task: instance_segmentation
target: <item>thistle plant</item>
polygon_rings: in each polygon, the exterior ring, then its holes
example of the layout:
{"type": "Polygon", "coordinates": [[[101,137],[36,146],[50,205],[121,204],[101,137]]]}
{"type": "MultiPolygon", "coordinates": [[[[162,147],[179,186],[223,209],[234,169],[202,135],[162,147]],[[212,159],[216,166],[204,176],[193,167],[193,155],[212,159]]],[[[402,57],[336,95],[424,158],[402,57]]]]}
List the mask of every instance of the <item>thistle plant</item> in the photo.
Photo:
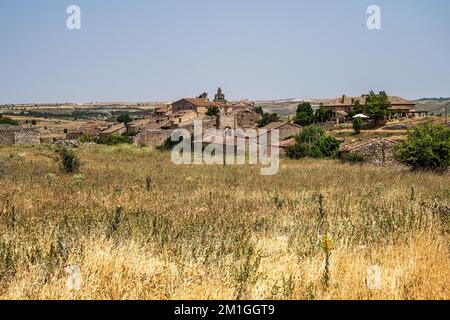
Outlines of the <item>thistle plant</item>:
{"type": "Polygon", "coordinates": [[[329,285],[330,275],[330,259],[333,248],[333,244],[331,239],[326,234],[322,239],[322,247],[324,251],[326,257],[323,278],[323,282],[325,289],[327,289],[329,285]]]}
{"type": "Polygon", "coordinates": [[[146,189],[149,193],[152,189],[153,185],[152,177],[151,176],[147,176],[146,179],[146,189]]]}
{"type": "Polygon", "coordinates": [[[110,228],[109,236],[113,236],[112,235],[118,228],[122,220],[122,207],[120,206],[119,205],[116,209],[115,216],[110,228]]]}

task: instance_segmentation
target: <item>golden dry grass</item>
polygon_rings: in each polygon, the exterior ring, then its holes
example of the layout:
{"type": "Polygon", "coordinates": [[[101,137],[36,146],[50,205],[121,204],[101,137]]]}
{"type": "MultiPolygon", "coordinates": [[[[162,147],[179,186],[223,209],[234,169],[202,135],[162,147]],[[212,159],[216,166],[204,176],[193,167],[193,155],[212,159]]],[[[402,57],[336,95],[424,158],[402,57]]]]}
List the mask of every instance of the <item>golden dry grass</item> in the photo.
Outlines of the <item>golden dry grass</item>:
{"type": "Polygon", "coordinates": [[[82,161],[81,174],[65,176],[48,158],[41,156],[44,147],[0,147],[0,299],[342,299],[446,299],[450,298],[449,253],[449,216],[450,180],[448,175],[441,176],[428,173],[411,173],[400,169],[341,164],[337,161],[283,161],[278,176],[263,177],[256,166],[173,166],[169,155],[129,146],[89,146],[77,151],[82,161]],[[64,267],[77,264],[81,270],[81,289],[73,292],[67,288],[64,267]],[[366,285],[367,268],[374,264],[381,269],[381,288],[369,290],[366,285]],[[327,232],[333,243],[330,260],[328,285],[324,280],[325,256],[320,240],[327,232]],[[146,179],[150,175],[154,186],[150,192],[146,190],[146,179]],[[118,205],[122,207],[121,216],[115,217],[118,205]],[[323,208],[319,210],[321,194],[323,208]]]}

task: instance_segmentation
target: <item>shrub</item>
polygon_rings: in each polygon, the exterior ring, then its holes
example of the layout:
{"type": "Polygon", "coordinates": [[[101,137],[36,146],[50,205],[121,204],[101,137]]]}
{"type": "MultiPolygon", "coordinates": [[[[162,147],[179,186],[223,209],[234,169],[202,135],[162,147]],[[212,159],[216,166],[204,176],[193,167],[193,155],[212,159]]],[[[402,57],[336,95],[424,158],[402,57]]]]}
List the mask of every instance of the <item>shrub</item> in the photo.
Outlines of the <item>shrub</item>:
{"type": "Polygon", "coordinates": [[[308,126],[303,128],[300,132],[296,140],[300,143],[305,143],[311,146],[312,145],[316,143],[321,137],[325,136],[326,132],[324,128],[320,126],[316,126],[312,125],[313,126],[308,126]]]}
{"type": "Polygon", "coordinates": [[[409,134],[406,140],[396,146],[395,152],[395,156],[398,161],[409,166],[414,170],[425,170],[445,172],[450,165],[450,128],[442,126],[427,124],[418,126],[412,131],[409,134]]]}
{"type": "Polygon", "coordinates": [[[79,159],[73,150],[68,148],[59,146],[54,149],[55,154],[54,159],[61,167],[66,173],[73,173],[78,171],[80,166],[80,161],[79,159]]]}
{"type": "Polygon", "coordinates": [[[216,116],[218,115],[220,111],[218,107],[214,106],[210,107],[208,107],[206,115],[209,116],[216,116]]]}
{"type": "Polygon", "coordinates": [[[31,123],[33,126],[37,125],[37,121],[36,120],[32,120],[31,123]]]}
{"type": "Polygon", "coordinates": [[[324,157],[329,158],[333,158],[337,157],[339,150],[339,141],[333,137],[326,135],[325,129],[319,126],[308,126],[302,129],[296,138],[297,143],[286,150],[286,154],[289,158],[298,159],[304,157],[320,158],[324,157]]]}
{"type": "Polygon", "coordinates": [[[286,151],[286,155],[288,158],[295,159],[300,159],[306,157],[308,153],[308,149],[306,145],[298,143],[294,144],[294,145],[287,147],[286,151]]]}
{"type": "Polygon", "coordinates": [[[95,142],[95,139],[89,134],[82,134],[79,139],[80,142],[83,143],[88,143],[95,142]]]}
{"type": "Polygon", "coordinates": [[[320,151],[321,155],[321,156],[329,158],[336,158],[337,155],[339,151],[339,145],[340,145],[339,141],[335,138],[331,136],[324,136],[320,138],[316,144],[316,145],[320,151]]]}
{"type": "Polygon", "coordinates": [[[157,146],[155,149],[159,151],[170,151],[178,144],[182,141],[182,138],[180,138],[180,142],[172,141],[172,139],[173,138],[169,137],[163,142],[163,144],[157,146]]]}
{"type": "Polygon", "coordinates": [[[353,124],[353,128],[355,132],[355,134],[359,134],[360,133],[362,128],[363,122],[361,118],[354,118],[352,124],[353,124]]]}
{"type": "Polygon", "coordinates": [[[130,137],[126,134],[114,134],[110,135],[101,141],[101,143],[109,145],[113,145],[124,144],[130,143],[130,137]]]}

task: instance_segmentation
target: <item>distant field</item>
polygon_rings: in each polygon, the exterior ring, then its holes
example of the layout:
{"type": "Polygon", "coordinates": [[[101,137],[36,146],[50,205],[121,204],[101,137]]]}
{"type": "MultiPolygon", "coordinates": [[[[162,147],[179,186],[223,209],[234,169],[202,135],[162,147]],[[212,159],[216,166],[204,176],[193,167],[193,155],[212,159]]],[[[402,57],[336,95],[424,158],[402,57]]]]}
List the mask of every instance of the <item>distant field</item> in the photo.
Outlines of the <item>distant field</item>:
{"type": "Polygon", "coordinates": [[[40,118],[66,120],[114,120],[119,114],[128,113],[134,117],[141,118],[153,113],[154,110],[158,103],[143,106],[131,105],[83,105],[77,106],[73,105],[49,106],[44,105],[28,106],[4,106],[0,107],[0,114],[11,116],[19,116],[40,118]]]}
{"type": "Polygon", "coordinates": [[[450,229],[449,210],[450,192],[449,177],[367,165],[350,165],[323,160],[282,161],[279,175],[271,177],[260,176],[257,166],[176,166],[170,163],[170,154],[157,153],[131,146],[88,146],[76,151],[82,161],[81,173],[73,175],[62,174],[50,159],[42,155],[47,150],[41,147],[0,147],[0,299],[334,299],[450,299],[449,262],[450,229]],[[64,268],[69,265],[81,267],[81,290],[72,292],[67,288],[64,268]],[[369,289],[365,283],[370,266],[380,267],[380,287],[369,289]],[[152,189],[147,191],[146,177],[151,177],[152,189]],[[328,272],[325,267],[326,251],[330,254],[328,272]]]}

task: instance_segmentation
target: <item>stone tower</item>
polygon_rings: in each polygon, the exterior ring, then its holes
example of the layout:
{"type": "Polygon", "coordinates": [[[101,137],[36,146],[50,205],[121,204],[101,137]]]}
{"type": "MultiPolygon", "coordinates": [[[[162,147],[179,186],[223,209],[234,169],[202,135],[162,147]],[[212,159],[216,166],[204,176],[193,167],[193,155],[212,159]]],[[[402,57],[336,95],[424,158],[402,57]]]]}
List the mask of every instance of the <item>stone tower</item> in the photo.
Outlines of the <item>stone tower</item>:
{"type": "Polygon", "coordinates": [[[219,87],[216,95],[215,96],[214,102],[226,102],[225,96],[221,88],[219,87]]]}

